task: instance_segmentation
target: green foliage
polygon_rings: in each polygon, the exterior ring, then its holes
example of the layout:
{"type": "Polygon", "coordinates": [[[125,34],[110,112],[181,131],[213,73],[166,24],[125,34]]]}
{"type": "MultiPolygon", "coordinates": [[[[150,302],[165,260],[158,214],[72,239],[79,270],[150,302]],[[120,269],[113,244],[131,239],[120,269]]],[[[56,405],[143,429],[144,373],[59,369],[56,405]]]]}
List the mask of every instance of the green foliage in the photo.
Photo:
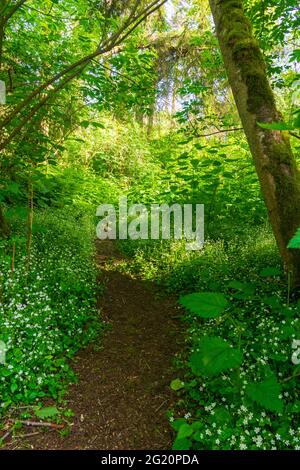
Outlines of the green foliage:
{"type": "MultiPolygon", "coordinates": [[[[11,227],[10,238],[0,241],[0,338],[7,345],[6,362],[0,365],[0,403],[2,412],[23,403],[29,404],[38,419],[58,419],[60,412],[57,406],[43,406],[42,402],[50,397],[58,402],[75,376],[68,362],[79,349],[95,338],[102,326],[96,315],[96,272],[94,264],[95,208],[102,202],[116,204],[121,193],[134,203],[205,203],[206,245],[200,252],[187,252],[183,240],[123,241],[118,244],[130,260],[117,268],[154,281],[168,294],[178,295],[186,328],[186,349],[177,361],[182,379],[175,378],[169,386],[181,396],[178,405],[168,414],[176,436],[172,449],[299,449],[299,367],[291,362],[291,340],[300,337],[299,303],[290,303],[274,238],[266,223],[267,215],[251,156],[231,94],[205,1],[173,2],[176,8],[165,15],[163,8],[119,43],[118,32],[135,2],[70,0],[31,0],[18,9],[5,26],[0,75],[7,87],[7,104],[0,109],[0,121],[4,120],[32,93],[28,103],[1,128],[1,140],[14,136],[0,154],[0,222],[4,216],[11,227]],[[114,46],[114,36],[117,48],[87,62],[80,75],[64,82],[59,76],[67,66],[93,52],[99,43],[114,46]],[[28,255],[28,183],[33,187],[34,222],[30,261],[28,255]],[[59,75],[51,84],[38,89],[47,79],[59,75]]],[[[284,114],[280,122],[257,123],[263,129],[286,131],[297,137],[299,129],[299,35],[298,0],[246,0],[223,2],[227,21],[234,21],[236,27],[225,39],[232,45],[235,59],[243,59],[244,52],[240,42],[252,25],[267,63],[267,71],[284,114]],[[251,22],[240,17],[242,3],[251,22]]],[[[257,92],[250,104],[255,112],[259,105],[264,71],[251,75],[244,66],[242,72],[257,92]]],[[[289,244],[289,248],[300,248],[299,229],[289,244]]],[[[255,59],[261,52],[252,39],[248,44],[255,59]]]]}
{"type": "Polygon", "coordinates": [[[297,116],[294,121],[295,122],[290,123],[278,122],[268,123],[264,123],[258,122],[258,124],[261,128],[266,129],[273,130],[288,131],[299,130],[300,126],[299,117],[297,116]]]}
{"type": "Polygon", "coordinates": [[[235,368],[241,364],[242,360],[242,355],[240,351],[234,348],[224,340],[218,337],[204,337],[199,339],[198,351],[193,353],[190,358],[190,363],[192,371],[197,375],[201,375],[211,377],[218,375],[226,370],[235,368]]]}
{"type": "Polygon", "coordinates": [[[266,267],[261,270],[260,275],[262,277],[268,277],[279,276],[281,275],[281,271],[277,268],[275,267],[266,267]]]}
{"type": "MultiPolygon", "coordinates": [[[[16,252],[14,271],[11,272],[12,245],[8,242],[1,242],[0,269],[1,277],[0,338],[6,345],[6,365],[0,365],[0,376],[1,410],[3,411],[13,403],[33,403],[46,397],[61,398],[68,384],[76,379],[68,361],[77,350],[95,338],[101,326],[97,319],[95,304],[96,272],[93,262],[93,251],[92,247],[93,233],[90,216],[73,209],[60,211],[43,210],[35,214],[34,243],[32,248],[30,272],[27,271],[26,260],[24,253],[24,240],[15,238],[16,252]]],[[[50,407],[35,411],[38,417],[54,416],[55,408],[50,407]]],[[[23,222],[16,218],[15,222],[18,232],[22,232],[23,222]]]]}
{"type": "Polygon", "coordinates": [[[178,241],[164,242],[142,241],[138,243],[123,242],[119,244],[129,256],[132,262],[123,268],[155,280],[168,291],[177,294],[182,294],[180,298],[196,300],[191,309],[189,301],[185,304],[184,320],[188,325],[188,345],[179,362],[184,386],[178,390],[181,399],[170,415],[170,423],[176,433],[173,449],[181,450],[188,449],[284,449],[297,448],[299,436],[297,405],[299,385],[296,378],[300,368],[291,362],[292,348],[292,339],[300,337],[299,304],[287,305],[287,287],[280,268],[279,257],[274,240],[267,229],[245,227],[245,233],[235,238],[236,227],[232,226],[232,238],[207,242],[203,250],[195,253],[186,252],[183,243],[178,241]],[[205,318],[196,314],[203,298],[197,303],[197,293],[205,294],[212,291],[217,292],[227,299],[226,310],[214,318],[205,318]]]}
{"type": "Polygon", "coordinates": [[[281,386],[276,380],[275,376],[273,374],[262,382],[258,383],[253,383],[249,384],[246,388],[246,394],[254,401],[264,408],[271,411],[276,412],[283,412],[283,402],[280,397],[281,390],[281,386]]]}
{"type": "Polygon", "coordinates": [[[177,391],[183,388],[184,387],[184,383],[179,379],[175,379],[171,382],[170,386],[172,390],[177,391]]]}
{"type": "Polygon", "coordinates": [[[59,412],[57,408],[52,406],[53,407],[47,407],[39,408],[35,409],[35,414],[38,418],[42,419],[47,418],[52,418],[58,414],[59,412]]]}
{"type": "Polygon", "coordinates": [[[203,318],[214,318],[218,316],[223,312],[227,305],[227,301],[225,296],[223,294],[219,293],[203,292],[205,293],[198,293],[190,294],[180,297],[179,302],[183,307],[187,308],[190,312],[195,314],[203,318]]]}
{"type": "Polygon", "coordinates": [[[259,122],[257,123],[261,128],[271,130],[279,130],[283,131],[290,130],[294,130],[295,128],[296,127],[292,124],[287,124],[283,122],[265,123],[259,122]]]}
{"type": "Polygon", "coordinates": [[[300,249],[300,228],[299,228],[296,233],[290,241],[288,245],[288,248],[300,249]]]}

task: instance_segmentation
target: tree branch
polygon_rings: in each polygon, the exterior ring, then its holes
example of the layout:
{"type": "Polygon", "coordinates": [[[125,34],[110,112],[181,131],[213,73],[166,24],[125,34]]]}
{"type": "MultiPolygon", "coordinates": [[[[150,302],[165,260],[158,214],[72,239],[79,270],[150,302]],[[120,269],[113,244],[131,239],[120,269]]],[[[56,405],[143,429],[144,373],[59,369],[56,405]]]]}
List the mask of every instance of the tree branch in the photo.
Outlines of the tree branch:
{"type": "Polygon", "coordinates": [[[225,129],[217,131],[207,134],[197,134],[194,136],[199,137],[207,137],[218,134],[222,133],[238,131],[243,130],[243,128],[241,127],[237,127],[239,128],[225,129]]]}
{"type": "Polygon", "coordinates": [[[85,63],[80,70],[77,70],[72,74],[67,77],[56,86],[49,94],[39,101],[23,119],[18,125],[10,134],[0,145],[0,150],[3,150],[14,138],[42,107],[49,99],[66,85],[70,81],[78,75],[86,67],[85,63]]]}
{"type": "MultiPolygon", "coordinates": [[[[63,70],[52,77],[38,87],[31,93],[18,105],[13,109],[12,113],[3,120],[0,124],[0,128],[7,126],[12,120],[16,116],[25,108],[29,105],[32,100],[49,86],[64,76],[78,67],[78,72],[72,75],[73,78],[84,69],[81,68],[82,65],[86,66],[93,59],[100,55],[110,51],[124,41],[136,28],[139,24],[151,14],[160,8],[168,0],[155,0],[134,17],[135,10],[133,10],[127,19],[118,31],[110,38],[101,45],[99,44],[98,48],[92,53],[80,59],[67,67],[63,70]],[[132,25],[127,32],[127,27],[132,25]]],[[[137,0],[134,7],[137,7],[141,0],[137,0]]],[[[1,144],[0,149],[3,148],[1,144]]]]}
{"type": "Polygon", "coordinates": [[[300,139],[300,136],[295,133],[290,131],[289,134],[294,137],[298,139],[300,139]]]}
{"type": "Polygon", "coordinates": [[[9,11],[7,15],[4,16],[4,23],[5,25],[8,21],[16,12],[18,10],[24,5],[27,0],[21,0],[14,5],[12,7],[9,11]]]}

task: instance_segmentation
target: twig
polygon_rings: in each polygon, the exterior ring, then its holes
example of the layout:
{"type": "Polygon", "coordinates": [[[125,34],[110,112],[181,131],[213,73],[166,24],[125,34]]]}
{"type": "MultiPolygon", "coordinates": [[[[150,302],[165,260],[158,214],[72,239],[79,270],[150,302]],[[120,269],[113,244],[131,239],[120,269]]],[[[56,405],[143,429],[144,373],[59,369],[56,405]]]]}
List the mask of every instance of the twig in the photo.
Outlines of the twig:
{"type": "Polygon", "coordinates": [[[214,135],[221,133],[223,133],[237,131],[243,130],[243,128],[241,127],[237,127],[239,128],[225,129],[221,130],[207,134],[197,134],[194,136],[199,137],[206,137],[214,135]]]}
{"type": "Polygon", "coordinates": [[[295,133],[290,131],[289,134],[294,137],[298,139],[300,139],[300,136],[295,133]]]}
{"type": "Polygon", "coordinates": [[[298,374],[295,374],[286,378],[283,379],[282,382],[286,382],[300,376],[300,373],[296,373],[298,374]]]}
{"type": "Polygon", "coordinates": [[[28,433],[20,435],[13,436],[13,439],[21,439],[37,435],[41,433],[41,431],[34,431],[36,432],[28,433]]]}
{"type": "Polygon", "coordinates": [[[155,409],[155,412],[158,412],[163,406],[165,404],[169,401],[167,400],[164,401],[160,404],[158,408],[155,409]]]}
{"type": "Polygon", "coordinates": [[[38,426],[49,427],[53,429],[63,429],[64,427],[64,425],[62,424],[58,424],[46,422],[39,422],[26,420],[22,421],[16,420],[19,422],[27,426],[38,426]]]}
{"type": "Polygon", "coordinates": [[[0,438],[3,442],[8,436],[9,438],[10,433],[11,435],[12,430],[11,429],[7,431],[4,435],[0,437],[0,438]]]}

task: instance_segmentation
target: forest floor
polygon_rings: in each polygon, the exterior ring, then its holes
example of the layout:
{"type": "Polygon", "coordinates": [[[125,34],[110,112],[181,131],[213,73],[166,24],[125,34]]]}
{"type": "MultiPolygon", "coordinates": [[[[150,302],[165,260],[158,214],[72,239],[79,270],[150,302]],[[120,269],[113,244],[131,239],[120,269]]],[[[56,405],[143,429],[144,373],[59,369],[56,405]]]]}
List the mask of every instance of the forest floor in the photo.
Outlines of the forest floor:
{"type": "MultiPolygon", "coordinates": [[[[99,282],[105,285],[105,292],[99,296],[99,308],[101,316],[110,326],[99,340],[100,344],[92,344],[77,355],[72,365],[78,377],[78,383],[71,386],[66,397],[68,406],[74,413],[70,433],[63,437],[58,433],[46,431],[31,437],[15,441],[15,449],[88,449],[109,450],[170,449],[172,444],[172,433],[166,414],[175,399],[175,395],[170,388],[170,381],[176,377],[173,363],[181,343],[180,325],[178,319],[180,312],[175,300],[161,296],[153,284],[129,276],[117,268],[122,258],[113,241],[98,241],[97,262],[99,266],[99,282]]],[[[28,427],[24,432],[33,432],[28,427]]]]}

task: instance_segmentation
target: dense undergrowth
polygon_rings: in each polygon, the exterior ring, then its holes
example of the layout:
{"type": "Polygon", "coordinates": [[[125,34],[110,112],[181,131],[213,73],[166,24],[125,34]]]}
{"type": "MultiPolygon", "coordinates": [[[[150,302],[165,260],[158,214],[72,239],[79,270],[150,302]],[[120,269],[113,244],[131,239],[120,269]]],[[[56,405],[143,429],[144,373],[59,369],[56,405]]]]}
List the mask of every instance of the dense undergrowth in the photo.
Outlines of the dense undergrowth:
{"type": "Polygon", "coordinates": [[[15,229],[15,236],[9,241],[1,241],[0,269],[1,279],[0,338],[5,344],[6,354],[5,363],[0,366],[0,379],[1,413],[12,405],[16,406],[23,403],[32,404],[51,397],[57,400],[62,397],[68,384],[76,379],[68,361],[76,351],[95,338],[101,327],[96,310],[96,269],[94,263],[94,232],[90,214],[70,207],[68,210],[50,209],[38,210],[34,217],[34,239],[29,262],[26,255],[23,225],[21,219],[14,219],[13,223],[18,225],[15,229]],[[16,253],[13,259],[13,249],[16,253]]]}
{"type": "Polygon", "coordinates": [[[184,308],[183,317],[186,327],[186,347],[176,364],[179,378],[175,376],[171,386],[179,394],[177,406],[169,412],[170,425],[175,429],[174,449],[295,449],[299,447],[299,428],[297,422],[300,407],[298,377],[300,368],[291,361],[293,339],[299,339],[299,304],[294,302],[284,275],[272,232],[266,223],[266,215],[247,149],[243,147],[243,164],[238,181],[233,177],[240,144],[234,137],[223,143],[222,152],[217,151],[215,140],[200,146],[191,142],[180,144],[178,134],[171,132],[148,140],[138,126],[130,126],[130,136],[126,141],[126,125],[111,122],[111,141],[103,139],[107,130],[97,129],[97,136],[87,144],[85,139],[75,148],[71,143],[63,157],[65,161],[63,167],[41,166],[33,176],[34,204],[33,242],[29,265],[26,251],[27,211],[24,207],[27,190],[21,178],[6,189],[5,198],[12,234],[9,241],[1,241],[1,311],[0,338],[7,345],[6,364],[0,367],[1,406],[3,411],[22,404],[41,405],[49,398],[60,401],[70,382],[76,380],[69,361],[76,351],[95,338],[102,327],[96,315],[96,277],[93,242],[97,220],[94,210],[100,202],[117,204],[120,194],[127,195],[129,203],[203,202],[206,210],[206,241],[203,251],[188,252],[183,241],[128,240],[117,243],[130,261],[117,268],[157,283],[167,295],[176,295],[184,308]],[[188,295],[201,294],[195,303],[188,295]],[[203,314],[207,309],[207,293],[210,314],[203,314]]]}
{"type": "Polygon", "coordinates": [[[116,268],[157,283],[165,294],[179,299],[186,331],[186,347],[176,364],[178,373],[170,387],[178,392],[178,406],[169,412],[170,425],[175,429],[174,449],[299,449],[299,346],[300,340],[299,321],[300,301],[296,301],[282,267],[291,253],[287,252],[280,260],[267,214],[277,213],[272,222],[285,249],[300,249],[298,172],[300,158],[299,2],[258,0],[227,2],[200,0],[139,1],[35,0],[14,2],[2,0],[0,29],[0,416],[7,421],[24,406],[38,407],[39,419],[54,411],[40,412],[46,402],[60,402],[70,382],[76,380],[70,365],[73,354],[96,337],[103,326],[96,311],[97,288],[94,249],[97,205],[118,203],[119,195],[126,196],[129,204],[196,204],[205,204],[205,249],[189,253],[182,241],[124,241],[118,244],[129,260],[116,268]],[[215,34],[227,19],[227,14],[214,24],[212,4],[226,3],[233,11],[238,31],[215,34]],[[237,39],[243,39],[227,59],[233,65],[224,64],[221,51],[237,39]],[[236,80],[229,77],[239,63],[240,86],[234,91],[236,80]],[[239,24],[247,25],[246,31],[240,31],[239,24]]]}
{"type": "Polygon", "coordinates": [[[299,449],[300,432],[298,418],[300,409],[299,392],[299,367],[292,362],[293,340],[300,338],[300,324],[299,319],[300,303],[292,302],[286,279],[281,270],[279,257],[273,237],[269,229],[262,226],[247,228],[243,236],[235,237],[233,232],[232,240],[209,240],[202,252],[187,252],[183,242],[122,242],[121,247],[131,260],[123,268],[148,279],[154,280],[168,293],[180,295],[180,303],[185,307],[183,319],[187,327],[186,348],[177,364],[180,375],[170,386],[180,394],[177,407],[169,413],[170,422],[177,435],[173,448],[179,449],[299,449]]]}

